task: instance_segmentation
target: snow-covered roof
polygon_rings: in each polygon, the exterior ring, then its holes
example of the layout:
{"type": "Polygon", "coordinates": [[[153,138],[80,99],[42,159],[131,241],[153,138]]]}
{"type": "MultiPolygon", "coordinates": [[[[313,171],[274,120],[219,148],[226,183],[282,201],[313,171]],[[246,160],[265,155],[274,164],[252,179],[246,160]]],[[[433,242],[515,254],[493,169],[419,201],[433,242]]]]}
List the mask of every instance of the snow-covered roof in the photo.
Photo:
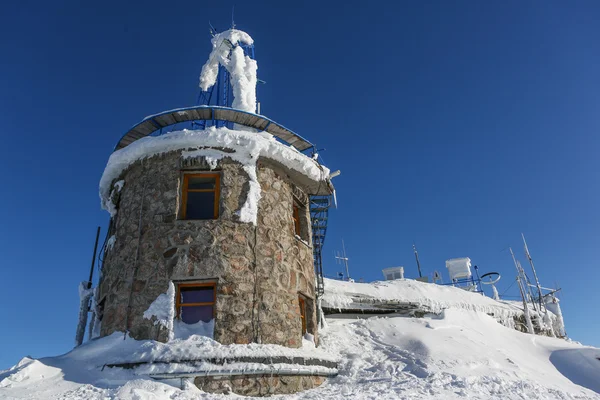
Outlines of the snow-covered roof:
{"type": "Polygon", "coordinates": [[[319,164],[316,160],[301,153],[294,148],[278,142],[272,135],[264,132],[252,132],[210,127],[204,130],[185,130],[154,137],[145,137],[120,150],[114,152],[110,157],[100,182],[100,195],[102,207],[113,215],[116,211],[111,201],[111,193],[113,189],[113,182],[120,177],[123,171],[138,160],[172,151],[184,151],[183,157],[207,156],[213,160],[229,158],[241,163],[250,179],[250,191],[246,202],[240,211],[240,221],[256,223],[256,212],[260,198],[260,188],[256,175],[256,163],[260,157],[271,161],[285,168],[292,180],[310,194],[330,194],[334,190],[329,178],[330,170],[319,164]],[[232,152],[221,151],[226,149],[232,152]]]}
{"type": "Polygon", "coordinates": [[[418,306],[421,310],[433,313],[439,313],[448,308],[454,308],[478,311],[493,314],[501,319],[522,314],[521,310],[516,306],[502,302],[496,301],[480,294],[467,291],[451,286],[445,286],[408,279],[401,280],[379,281],[368,283],[349,282],[324,278],[325,293],[322,301],[323,307],[345,309],[374,309],[376,304],[389,302],[401,304],[413,304],[418,306]]]}

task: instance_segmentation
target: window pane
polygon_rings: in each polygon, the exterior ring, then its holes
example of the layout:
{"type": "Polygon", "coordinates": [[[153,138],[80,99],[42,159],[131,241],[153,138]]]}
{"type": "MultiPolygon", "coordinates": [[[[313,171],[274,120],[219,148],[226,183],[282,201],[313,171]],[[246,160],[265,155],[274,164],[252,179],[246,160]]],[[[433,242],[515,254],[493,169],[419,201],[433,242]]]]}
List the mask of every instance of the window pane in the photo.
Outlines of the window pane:
{"type": "Polygon", "coordinates": [[[214,302],[214,286],[201,286],[199,287],[180,287],[181,299],[181,304],[190,303],[197,303],[214,302]]]}
{"type": "Polygon", "coordinates": [[[182,321],[187,324],[192,324],[196,323],[200,321],[207,322],[211,321],[213,318],[213,306],[182,306],[180,316],[182,321]]]}
{"type": "Polygon", "coordinates": [[[216,177],[204,177],[200,176],[198,177],[192,176],[188,176],[188,189],[214,189],[216,184],[216,177]]]}
{"type": "Polygon", "coordinates": [[[214,212],[215,192],[187,192],[187,198],[186,219],[214,219],[214,212]]]}

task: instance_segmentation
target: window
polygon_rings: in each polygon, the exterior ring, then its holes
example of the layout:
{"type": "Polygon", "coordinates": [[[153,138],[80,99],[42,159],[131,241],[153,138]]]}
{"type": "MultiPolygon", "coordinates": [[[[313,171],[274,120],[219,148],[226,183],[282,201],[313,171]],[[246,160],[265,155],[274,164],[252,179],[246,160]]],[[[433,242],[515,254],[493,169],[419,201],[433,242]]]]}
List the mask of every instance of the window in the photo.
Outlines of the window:
{"type": "Polygon", "coordinates": [[[299,238],[304,242],[309,243],[310,228],[309,224],[310,222],[308,216],[307,210],[307,206],[295,197],[293,199],[292,208],[293,230],[293,234],[299,238]]]}
{"type": "Polygon", "coordinates": [[[300,212],[298,204],[294,202],[293,206],[293,210],[294,230],[296,235],[299,236],[301,235],[300,222],[300,212]]]}
{"type": "Polygon", "coordinates": [[[299,299],[300,314],[301,318],[302,330],[302,335],[305,335],[307,332],[306,311],[306,303],[304,298],[300,296],[299,295],[298,301],[299,299]]]}
{"type": "Polygon", "coordinates": [[[218,219],[219,210],[220,178],[220,174],[213,174],[203,173],[201,174],[184,174],[183,180],[182,197],[182,207],[181,218],[191,220],[218,219]]]}
{"type": "Polygon", "coordinates": [[[176,304],[177,317],[183,322],[187,324],[194,324],[200,321],[209,322],[214,318],[214,308],[216,300],[216,283],[210,282],[208,283],[182,283],[177,285],[176,304]]]}

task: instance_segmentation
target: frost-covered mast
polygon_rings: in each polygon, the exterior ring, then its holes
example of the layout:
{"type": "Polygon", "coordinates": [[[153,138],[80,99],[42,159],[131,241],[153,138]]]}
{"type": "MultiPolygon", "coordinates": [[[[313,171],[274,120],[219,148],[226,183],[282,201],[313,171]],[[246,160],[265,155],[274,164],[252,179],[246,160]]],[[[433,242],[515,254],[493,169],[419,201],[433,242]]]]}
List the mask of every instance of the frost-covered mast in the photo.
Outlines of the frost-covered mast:
{"type": "Polygon", "coordinates": [[[542,291],[537,274],[535,269],[534,264],[529,251],[528,248],[527,244],[524,237],[524,235],[522,232],[522,236],[524,244],[524,248],[525,254],[531,266],[536,283],[537,288],[538,292],[538,298],[540,310],[544,308],[542,300],[542,291]]]}
{"type": "MultiPolygon", "coordinates": [[[[255,57],[253,40],[248,34],[233,27],[225,32],[217,33],[215,29],[211,26],[212,44],[212,50],[207,61],[203,66],[199,80],[200,92],[197,99],[197,105],[210,105],[233,108],[255,114],[257,107],[256,89],[257,77],[257,64],[255,57]]],[[[219,127],[228,125],[225,121],[215,121],[215,125],[219,127]]],[[[206,124],[199,123],[200,128],[206,127],[206,124]]]]}
{"type": "Polygon", "coordinates": [[[526,322],[528,332],[532,334],[535,333],[529,312],[529,310],[526,298],[526,293],[524,289],[526,282],[522,282],[522,275],[520,265],[516,259],[512,248],[509,248],[512,258],[518,273],[517,277],[517,281],[521,295],[524,309],[524,314],[526,322]]]}

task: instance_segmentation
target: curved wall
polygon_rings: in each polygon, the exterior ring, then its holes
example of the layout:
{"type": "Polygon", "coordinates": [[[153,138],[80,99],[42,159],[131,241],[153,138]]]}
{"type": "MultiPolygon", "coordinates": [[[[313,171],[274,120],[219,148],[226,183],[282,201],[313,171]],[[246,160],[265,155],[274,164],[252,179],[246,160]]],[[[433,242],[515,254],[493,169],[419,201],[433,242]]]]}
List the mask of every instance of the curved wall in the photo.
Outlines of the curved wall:
{"type": "MultiPolygon", "coordinates": [[[[261,189],[256,226],[240,222],[236,214],[246,200],[250,179],[239,163],[227,158],[218,161],[215,171],[221,174],[219,219],[188,221],[178,219],[180,205],[182,176],[185,171],[210,171],[209,165],[203,157],[183,159],[179,150],[139,161],[127,168],[120,177],[124,184],[115,202],[119,211],[113,221],[114,245],[106,251],[97,299],[102,309],[101,337],[116,331],[128,331],[136,339],[168,340],[168,331],[154,320],[144,319],[143,314],[158,296],[167,292],[170,281],[217,280],[217,287],[214,338],[221,343],[272,343],[292,347],[301,346],[301,323],[298,293],[307,297],[307,323],[309,332],[316,334],[315,282],[311,244],[297,238],[294,231],[293,210],[294,196],[307,206],[308,198],[290,179],[283,168],[266,159],[257,161],[257,174],[261,189]]],[[[310,238],[310,222],[308,207],[303,207],[300,214],[303,237],[310,238]]]]}

